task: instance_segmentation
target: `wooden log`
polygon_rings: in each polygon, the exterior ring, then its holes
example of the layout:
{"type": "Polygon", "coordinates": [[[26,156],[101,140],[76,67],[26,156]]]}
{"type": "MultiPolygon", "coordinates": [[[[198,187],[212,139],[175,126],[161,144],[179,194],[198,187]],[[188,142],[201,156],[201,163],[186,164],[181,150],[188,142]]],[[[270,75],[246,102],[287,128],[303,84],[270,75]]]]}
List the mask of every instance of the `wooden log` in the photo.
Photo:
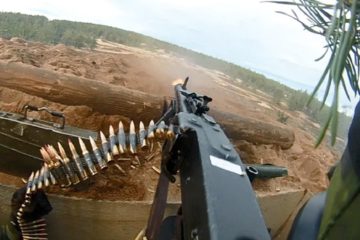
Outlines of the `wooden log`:
{"type": "Polygon", "coordinates": [[[280,146],[283,149],[289,149],[293,144],[295,140],[295,134],[291,129],[274,125],[274,124],[269,123],[241,116],[223,112],[211,110],[209,114],[213,116],[221,125],[223,129],[228,137],[234,140],[245,140],[252,143],[259,144],[272,144],[280,146]]]}
{"type": "MultiPolygon", "coordinates": [[[[0,62],[0,86],[21,91],[25,93],[43,98],[55,102],[67,105],[85,105],[100,113],[107,114],[116,114],[126,116],[136,121],[140,121],[148,122],[152,119],[156,120],[161,116],[164,98],[119,86],[112,85],[93,80],[58,73],[54,71],[38,68],[32,66],[16,63],[6,63],[0,62]]],[[[221,125],[229,137],[233,140],[244,140],[256,144],[274,144],[279,146],[284,149],[290,148],[293,144],[295,137],[293,131],[287,128],[280,127],[272,124],[232,114],[216,111],[212,109],[210,113],[221,125]]]]}
{"type": "Polygon", "coordinates": [[[92,80],[74,76],[59,73],[49,70],[35,67],[28,65],[16,63],[6,63],[0,62],[0,86],[21,91],[25,93],[43,98],[48,100],[66,105],[76,106],[77,105],[85,105],[90,107],[95,111],[105,114],[117,114],[127,116],[131,116],[133,120],[149,122],[152,119],[156,119],[160,117],[164,101],[164,98],[155,96],[138,91],[129,89],[124,87],[107,84],[100,81],[92,80]]]}

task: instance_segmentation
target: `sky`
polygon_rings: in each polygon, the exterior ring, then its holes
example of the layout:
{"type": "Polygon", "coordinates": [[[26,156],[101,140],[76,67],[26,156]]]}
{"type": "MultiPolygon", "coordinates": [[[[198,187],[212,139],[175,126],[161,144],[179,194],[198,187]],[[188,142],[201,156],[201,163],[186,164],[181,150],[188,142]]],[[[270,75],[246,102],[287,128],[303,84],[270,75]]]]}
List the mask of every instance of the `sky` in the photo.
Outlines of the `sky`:
{"type": "MultiPolygon", "coordinates": [[[[263,2],[259,0],[183,0],[179,1],[159,0],[103,0],[99,1],[65,0],[52,1],[44,0],[13,0],[1,2],[0,11],[7,11],[31,14],[44,15],[50,19],[62,19],[103,24],[141,33],[200,52],[232,62],[239,65],[256,71],[296,89],[312,90],[320,77],[327,61],[314,62],[314,60],[323,54],[325,42],[322,37],[309,33],[299,24],[287,17],[275,12],[281,10],[289,11],[289,7],[263,2]]],[[[343,97],[341,101],[342,105],[355,105],[355,101],[351,104],[343,97]]]]}

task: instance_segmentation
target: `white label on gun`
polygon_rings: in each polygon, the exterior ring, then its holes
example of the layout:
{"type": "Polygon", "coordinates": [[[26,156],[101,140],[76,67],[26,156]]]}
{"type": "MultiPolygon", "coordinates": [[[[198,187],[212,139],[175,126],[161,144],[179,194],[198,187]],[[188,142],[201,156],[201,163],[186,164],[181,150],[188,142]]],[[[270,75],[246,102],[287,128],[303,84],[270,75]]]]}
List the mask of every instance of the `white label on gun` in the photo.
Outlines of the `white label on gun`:
{"type": "Polygon", "coordinates": [[[212,165],[225,170],[228,171],[235,173],[242,176],[246,174],[245,173],[242,169],[241,166],[228,161],[214,156],[210,155],[210,160],[212,165]]]}

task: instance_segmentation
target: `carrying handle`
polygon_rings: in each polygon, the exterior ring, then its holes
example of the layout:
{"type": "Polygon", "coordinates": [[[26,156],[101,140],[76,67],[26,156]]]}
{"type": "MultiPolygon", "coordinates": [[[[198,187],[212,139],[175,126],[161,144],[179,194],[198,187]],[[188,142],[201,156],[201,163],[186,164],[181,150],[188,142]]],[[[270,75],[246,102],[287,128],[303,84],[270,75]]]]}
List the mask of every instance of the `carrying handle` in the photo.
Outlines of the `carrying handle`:
{"type": "Polygon", "coordinates": [[[44,111],[50,114],[55,117],[61,118],[62,120],[61,125],[54,123],[54,126],[59,128],[62,129],[64,128],[65,124],[65,118],[64,113],[51,110],[46,107],[40,107],[40,108],[36,106],[30,105],[25,105],[23,108],[23,110],[25,110],[24,114],[24,118],[27,119],[28,110],[29,111],[37,111],[39,112],[44,111]]]}

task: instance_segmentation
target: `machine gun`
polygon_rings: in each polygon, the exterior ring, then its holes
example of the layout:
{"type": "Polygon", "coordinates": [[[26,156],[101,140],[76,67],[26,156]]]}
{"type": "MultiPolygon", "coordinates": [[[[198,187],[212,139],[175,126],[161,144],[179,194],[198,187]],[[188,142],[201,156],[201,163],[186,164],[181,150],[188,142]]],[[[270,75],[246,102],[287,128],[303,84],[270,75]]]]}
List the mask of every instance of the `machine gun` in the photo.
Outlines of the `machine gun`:
{"type": "MultiPolygon", "coordinates": [[[[259,173],[255,165],[247,166],[243,163],[230,142],[217,122],[207,114],[209,110],[208,103],[212,101],[211,97],[199,95],[186,89],[188,78],[186,78],[184,83],[175,86],[175,97],[159,122],[165,122],[174,133],[174,137],[165,141],[162,154],[161,172],[145,234],[148,239],[271,239],[268,232],[253,190],[250,181],[259,173]],[[179,171],[180,173],[182,204],[177,216],[168,217],[163,221],[169,183],[175,181],[174,175],[179,171]]],[[[280,174],[284,174],[286,170],[280,169],[280,174]]],[[[263,168],[263,173],[267,170],[263,168]]]]}
{"type": "MultiPolygon", "coordinates": [[[[219,125],[211,116],[207,115],[209,109],[208,104],[212,99],[206,96],[201,96],[186,89],[188,77],[184,83],[175,86],[175,98],[171,101],[169,106],[164,107],[164,115],[155,123],[151,120],[147,129],[141,121],[137,132],[133,121],[130,122],[129,132],[125,133],[123,124],[120,120],[117,135],[112,125],[109,126],[109,138],[100,132],[101,146],[90,136],[91,151],[79,136],[79,144],[77,149],[70,138],[68,142],[68,148],[64,148],[59,141],[58,150],[52,145],[46,145],[39,150],[44,161],[42,168],[31,174],[28,181],[26,189],[29,196],[52,185],[57,185],[61,187],[69,187],[85,182],[90,178],[105,170],[112,164],[121,169],[115,160],[125,154],[137,155],[138,151],[147,149],[159,140],[164,142],[162,152],[161,172],[145,235],[150,239],[172,239],[176,235],[176,239],[269,239],[270,237],[257,202],[256,197],[250,182],[256,177],[264,178],[281,176],[287,173],[285,169],[270,165],[244,165],[239,156],[219,125]],[[175,175],[180,172],[182,199],[182,205],[178,216],[168,218],[163,222],[163,218],[166,204],[169,182],[175,182],[175,175]]],[[[20,218],[18,222],[24,224],[20,218]]]]}

